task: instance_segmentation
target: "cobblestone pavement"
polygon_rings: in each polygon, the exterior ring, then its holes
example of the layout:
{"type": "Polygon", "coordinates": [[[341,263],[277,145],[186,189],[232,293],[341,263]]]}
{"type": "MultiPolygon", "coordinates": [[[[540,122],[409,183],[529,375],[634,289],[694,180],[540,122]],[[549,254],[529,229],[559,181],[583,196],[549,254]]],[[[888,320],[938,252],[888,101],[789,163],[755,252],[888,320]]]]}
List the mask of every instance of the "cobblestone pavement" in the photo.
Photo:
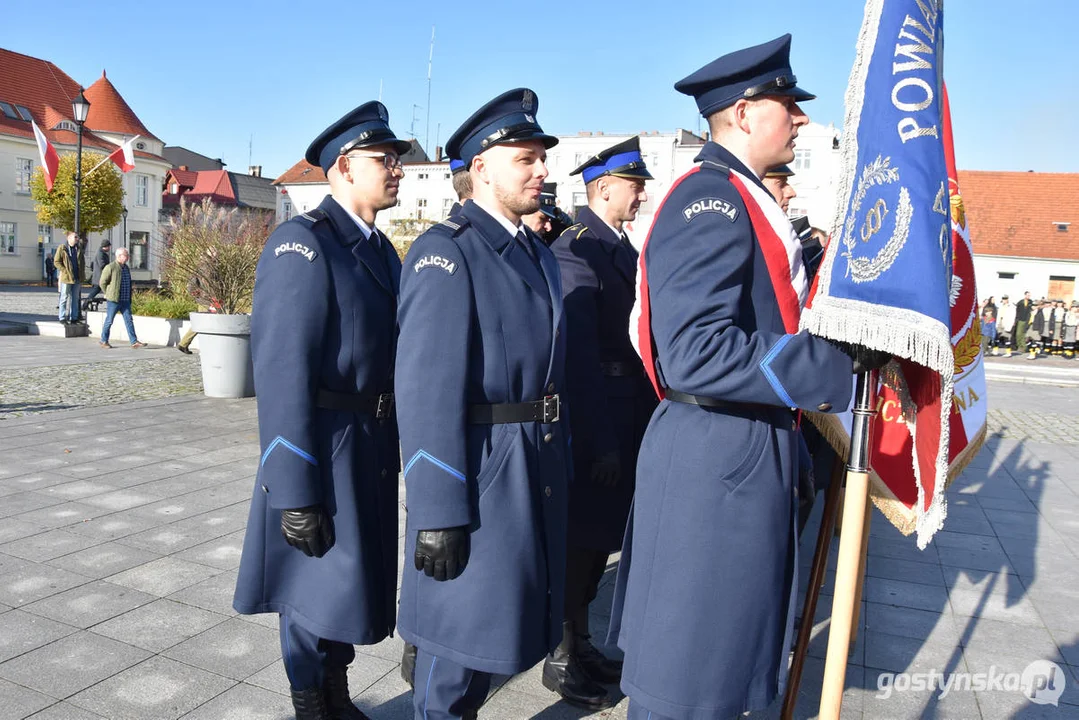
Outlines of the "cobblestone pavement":
{"type": "MultiPolygon", "coordinates": [[[[108,401],[107,394],[117,377],[151,376],[167,353],[86,349],[86,341],[0,337],[0,361],[9,360],[8,372],[86,373],[89,384],[106,388],[68,409],[34,410],[0,420],[0,718],[83,720],[133,718],[237,719],[292,717],[274,617],[236,615],[231,600],[258,454],[255,400],[215,401],[197,395],[108,401]]],[[[878,512],[873,520],[858,638],[848,666],[843,718],[1079,718],[1079,471],[1079,390],[999,383],[991,385],[991,432],[985,448],[950,489],[947,525],[924,552],[896,532],[878,512]],[[1056,662],[1065,688],[1057,706],[1036,704],[1011,687],[1004,673],[1020,673],[1035,659],[1056,662]],[[956,687],[946,694],[912,689],[900,673],[989,674],[992,685],[983,692],[956,687]]],[[[411,696],[399,672],[401,641],[359,647],[348,676],[357,704],[375,720],[411,718],[411,696]]],[[[484,719],[626,717],[626,703],[593,715],[567,706],[541,686],[538,667],[513,678],[501,678],[479,716],[484,719]]],[[[796,717],[816,715],[834,574],[829,573],[816,616],[796,717]]],[[[609,621],[613,564],[591,609],[594,637],[603,638],[609,621]]],[[[815,516],[801,548],[803,589],[815,539],[815,516]]],[[[777,706],[752,716],[775,718],[777,706]]]]}
{"type": "Polygon", "coordinates": [[[144,348],[136,350],[119,343],[111,350],[100,349],[96,338],[59,338],[16,336],[0,336],[0,365],[4,370],[0,377],[0,421],[33,413],[115,404],[202,392],[201,373],[198,356],[185,356],[172,348],[144,348]]]}

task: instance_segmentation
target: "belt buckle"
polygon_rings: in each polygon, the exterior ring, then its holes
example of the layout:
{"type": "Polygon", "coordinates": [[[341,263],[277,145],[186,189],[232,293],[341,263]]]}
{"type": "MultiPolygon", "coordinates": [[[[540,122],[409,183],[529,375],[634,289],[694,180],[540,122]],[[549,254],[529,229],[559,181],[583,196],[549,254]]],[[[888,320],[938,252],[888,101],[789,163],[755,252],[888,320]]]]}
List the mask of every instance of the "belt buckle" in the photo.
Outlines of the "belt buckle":
{"type": "Polygon", "coordinates": [[[394,393],[381,393],[378,397],[378,401],[375,415],[377,419],[381,419],[390,417],[394,403],[394,393]]]}
{"type": "Polygon", "coordinates": [[[549,423],[558,422],[560,418],[560,396],[556,394],[545,396],[542,401],[543,405],[543,412],[542,423],[549,423]]]}

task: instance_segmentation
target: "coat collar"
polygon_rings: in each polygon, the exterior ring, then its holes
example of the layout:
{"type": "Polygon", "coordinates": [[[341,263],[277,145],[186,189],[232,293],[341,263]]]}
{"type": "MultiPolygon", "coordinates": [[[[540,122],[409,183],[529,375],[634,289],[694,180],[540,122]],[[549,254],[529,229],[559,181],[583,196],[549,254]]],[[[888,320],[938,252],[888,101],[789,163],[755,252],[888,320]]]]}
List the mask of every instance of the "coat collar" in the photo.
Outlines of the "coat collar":
{"type": "MultiPolygon", "coordinates": [[[[550,274],[542,260],[540,264],[544,268],[542,273],[501,223],[473,201],[469,200],[463,204],[462,214],[480,231],[480,235],[503,260],[518,274],[531,289],[552,304],[550,274]]],[[[538,249],[539,243],[526,231],[538,256],[542,257],[538,249]]],[[[555,266],[554,273],[559,272],[555,266]]]]}
{"type": "MultiPolygon", "coordinates": [[[[397,283],[392,276],[396,254],[391,247],[385,247],[385,257],[367,237],[345,209],[329,194],[318,207],[324,212],[336,230],[335,236],[343,246],[349,247],[352,252],[368,270],[383,290],[396,297],[397,293],[397,283]],[[388,258],[391,253],[395,258],[388,258]]],[[[388,239],[383,236],[383,244],[389,245],[388,239]]],[[[400,262],[396,263],[398,277],[400,270],[400,262]]]]}
{"type": "Polygon", "coordinates": [[[581,223],[588,227],[591,233],[599,239],[602,245],[612,258],[612,264],[619,273],[632,287],[636,283],[636,267],[638,256],[636,249],[629,245],[596,213],[589,207],[585,206],[578,211],[577,222],[581,223]]]}
{"type": "Polygon", "coordinates": [[[764,192],[769,192],[760,179],[738,158],[726,148],[712,141],[708,141],[703,147],[700,153],[694,158],[694,162],[712,161],[721,163],[737,171],[752,182],[756,183],[764,192]]]}

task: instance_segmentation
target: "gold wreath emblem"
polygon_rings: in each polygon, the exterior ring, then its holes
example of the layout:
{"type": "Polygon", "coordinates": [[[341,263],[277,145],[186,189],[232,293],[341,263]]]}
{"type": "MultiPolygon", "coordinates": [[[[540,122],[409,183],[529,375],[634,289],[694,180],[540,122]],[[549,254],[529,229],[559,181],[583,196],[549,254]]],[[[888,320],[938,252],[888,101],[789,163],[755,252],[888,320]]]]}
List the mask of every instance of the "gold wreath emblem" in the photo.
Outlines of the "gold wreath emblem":
{"type": "Polygon", "coordinates": [[[981,342],[982,338],[980,318],[976,316],[970,328],[953,348],[953,352],[955,360],[954,373],[958,376],[964,368],[974,363],[977,359],[981,349],[981,342]]]}
{"type": "Polygon", "coordinates": [[[962,197],[958,193],[950,196],[949,201],[951,213],[951,219],[954,225],[964,229],[966,228],[965,213],[962,197]]]}

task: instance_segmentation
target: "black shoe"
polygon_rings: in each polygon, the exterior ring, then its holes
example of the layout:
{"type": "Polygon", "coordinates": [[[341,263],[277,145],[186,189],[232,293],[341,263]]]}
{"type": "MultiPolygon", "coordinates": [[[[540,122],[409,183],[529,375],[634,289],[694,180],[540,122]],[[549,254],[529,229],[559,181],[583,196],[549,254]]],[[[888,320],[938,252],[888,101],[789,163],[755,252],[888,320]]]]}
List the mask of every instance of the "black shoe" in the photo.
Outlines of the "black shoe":
{"type": "Polygon", "coordinates": [[[328,716],[334,720],[369,720],[368,716],[353,704],[348,688],[347,673],[347,667],[328,667],[324,670],[323,693],[328,711],[328,716]]]}
{"type": "Polygon", "coordinates": [[[622,672],[623,662],[606,656],[593,646],[587,636],[576,636],[575,652],[577,661],[582,670],[595,682],[609,684],[620,683],[622,672]]]}
{"type": "Polygon", "coordinates": [[[414,690],[414,679],[417,650],[416,646],[406,642],[404,646],[401,663],[401,675],[405,682],[414,690]]]}
{"type": "Polygon", "coordinates": [[[301,691],[291,690],[292,701],[295,712],[296,720],[335,720],[327,709],[323,691],[319,688],[309,688],[301,691]]]}
{"type": "Polygon", "coordinates": [[[574,655],[560,652],[561,646],[558,647],[553,655],[548,655],[544,663],[542,674],[542,684],[549,690],[558,694],[569,704],[591,710],[597,710],[611,707],[615,704],[604,687],[591,679],[580,667],[574,655]]]}
{"type": "Polygon", "coordinates": [[[192,352],[189,348],[181,345],[176,345],[177,349],[182,353],[190,355],[192,352]]]}

